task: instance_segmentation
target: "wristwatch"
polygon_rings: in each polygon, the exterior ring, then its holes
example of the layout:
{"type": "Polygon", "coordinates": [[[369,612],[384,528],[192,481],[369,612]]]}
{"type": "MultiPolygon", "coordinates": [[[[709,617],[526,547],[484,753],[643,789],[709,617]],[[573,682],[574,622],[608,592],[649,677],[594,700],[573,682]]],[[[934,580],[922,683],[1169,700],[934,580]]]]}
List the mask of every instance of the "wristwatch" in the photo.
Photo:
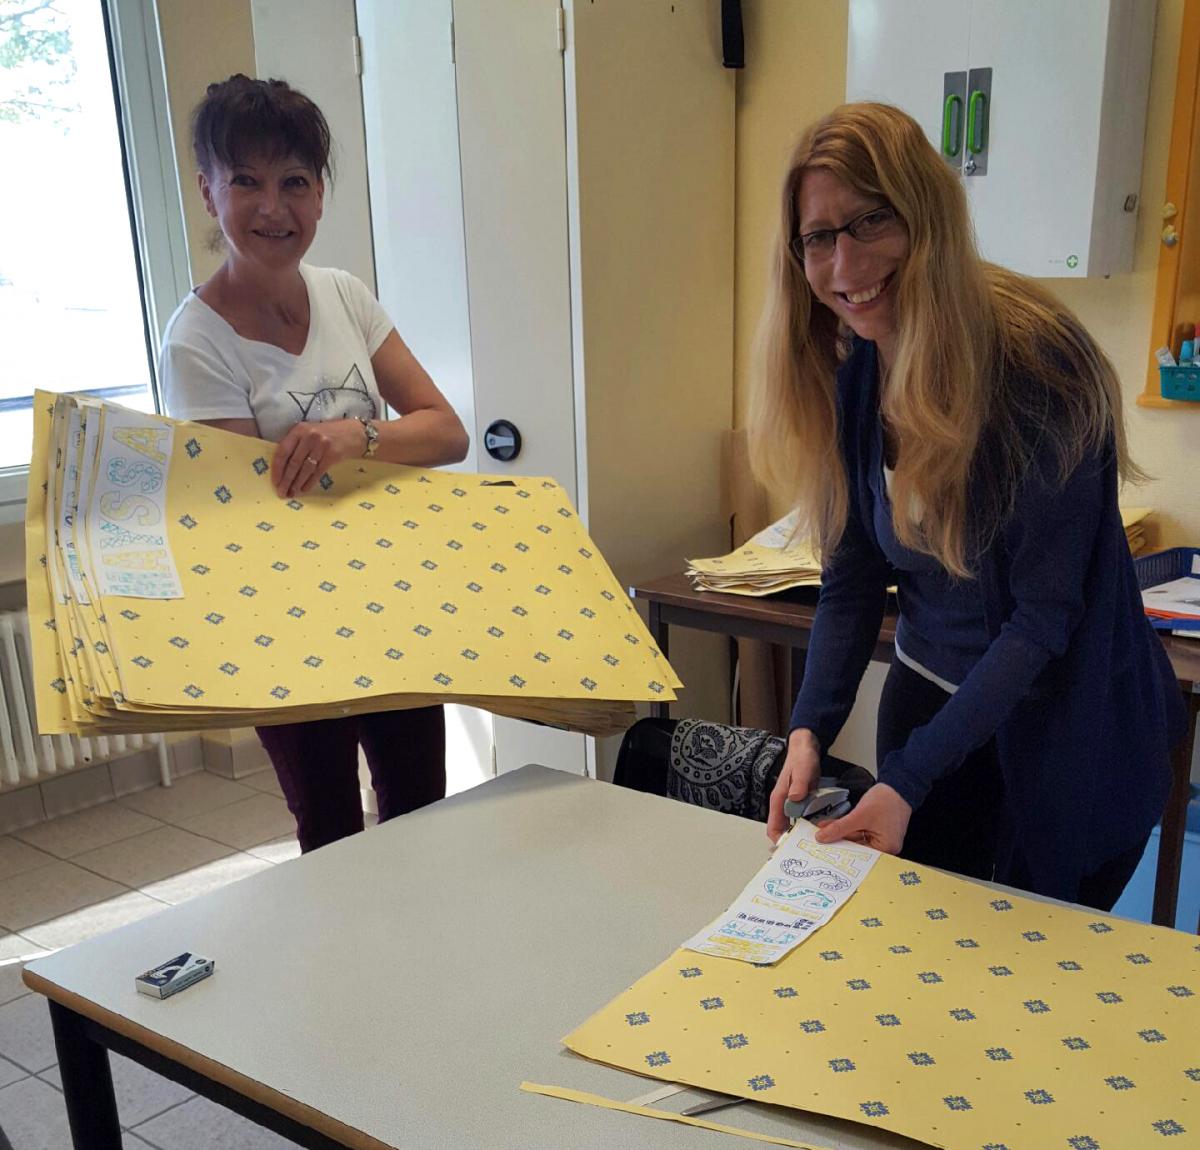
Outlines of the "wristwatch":
{"type": "Polygon", "coordinates": [[[359,417],[359,421],[362,425],[366,436],[366,443],[363,455],[364,458],[370,458],[374,457],[378,449],[379,443],[379,432],[372,421],[364,418],[359,417]]]}

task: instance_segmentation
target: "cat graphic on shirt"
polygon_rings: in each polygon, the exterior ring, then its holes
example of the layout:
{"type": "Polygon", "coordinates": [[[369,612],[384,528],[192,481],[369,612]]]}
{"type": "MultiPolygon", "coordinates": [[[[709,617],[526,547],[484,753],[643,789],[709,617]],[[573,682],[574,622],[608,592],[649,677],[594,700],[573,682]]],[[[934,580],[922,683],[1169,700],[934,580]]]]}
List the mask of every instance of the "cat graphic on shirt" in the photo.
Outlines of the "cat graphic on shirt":
{"type": "Polygon", "coordinates": [[[378,416],[377,406],[358,367],[354,364],[340,385],[327,384],[312,392],[288,391],[289,395],[300,409],[302,421],[316,422],[347,418],[374,419],[378,416]]]}

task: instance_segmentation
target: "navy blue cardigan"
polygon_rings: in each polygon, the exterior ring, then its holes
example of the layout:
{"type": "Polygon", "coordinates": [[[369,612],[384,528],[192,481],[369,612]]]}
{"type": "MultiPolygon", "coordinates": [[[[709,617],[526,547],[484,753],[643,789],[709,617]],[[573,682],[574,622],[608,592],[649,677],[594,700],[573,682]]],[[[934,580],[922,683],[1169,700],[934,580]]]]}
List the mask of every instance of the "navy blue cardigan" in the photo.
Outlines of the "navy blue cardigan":
{"type": "MultiPolygon", "coordinates": [[[[1118,474],[1114,456],[1086,458],[1065,483],[1058,482],[1051,443],[1040,442],[1002,529],[976,560],[977,584],[991,645],[935,718],[880,764],[879,775],[916,809],[937,779],[958,767],[966,755],[995,737],[1006,791],[998,880],[1004,881],[1007,860],[1021,857],[1039,893],[1071,900],[1082,877],[1142,840],[1162,813],[1170,787],[1169,749],[1184,733],[1184,712],[1179,690],[1161,643],[1147,622],[1118,509],[1118,474]]],[[[872,342],[858,340],[837,375],[840,440],[850,488],[846,531],[834,556],[827,557],[803,683],[793,711],[790,728],[808,727],[829,748],[846,721],[877,638],[892,573],[874,534],[870,477],[882,466],[876,349],[872,342]]]]}

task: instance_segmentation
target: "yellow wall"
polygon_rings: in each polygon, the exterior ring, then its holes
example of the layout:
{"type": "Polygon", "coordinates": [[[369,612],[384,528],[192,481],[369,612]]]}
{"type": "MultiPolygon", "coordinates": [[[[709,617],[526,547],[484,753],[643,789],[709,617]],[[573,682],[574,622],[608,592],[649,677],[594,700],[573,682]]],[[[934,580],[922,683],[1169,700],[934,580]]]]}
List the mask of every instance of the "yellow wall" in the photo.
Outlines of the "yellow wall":
{"type": "MultiPolygon", "coordinates": [[[[752,0],[744,7],[747,69],[739,78],[737,117],[737,226],[735,329],[735,418],[740,426],[746,418],[751,374],[751,350],[767,284],[767,246],[776,226],[776,197],[790,143],[803,125],[843,100],[848,12],[846,0],[752,0]]],[[[1159,0],[1134,272],[1108,279],[1058,280],[1048,284],[1078,315],[1111,357],[1124,384],[1127,419],[1134,456],[1155,478],[1144,487],[1124,492],[1128,504],[1154,505],[1158,511],[1149,541],[1153,547],[1200,543],[1200,408],[1176,410],[1140,409],[1134,404],[1145,383],[1167,157],[1184,0],[1159,0]]]]}
{"type": "Polygon", "coordinates": [[[778,225],[780,188],[788,155],[802,126],[844,101],[848,22],[848,0],[751,0],[743,6],[746,67],[738,76],[736,116],[735,231],[735,343],[734,424],[744,426],[748,403],[753,345],[767,290],[770,246],[778,225]]]}
{"type": "Polygon", "coordinates": [[[222,262],[223,255],[211,247],[216,227],[204,209],[196,184],[195,168],[190,145],[190,114],[210,83],[240,72],[254,76],[255,64],[250,0],[157,0],[172,126],[180,175],[193,285],[205,281],[222,262]]]}

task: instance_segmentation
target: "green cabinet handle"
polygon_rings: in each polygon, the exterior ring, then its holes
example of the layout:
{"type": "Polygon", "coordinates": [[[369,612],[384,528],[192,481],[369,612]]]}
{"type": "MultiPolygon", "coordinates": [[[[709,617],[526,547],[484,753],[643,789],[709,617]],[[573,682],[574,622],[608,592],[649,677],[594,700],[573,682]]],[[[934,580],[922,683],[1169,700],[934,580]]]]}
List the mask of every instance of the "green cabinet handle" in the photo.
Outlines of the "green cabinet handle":
{"type": "Polygon", "coordinates": [[[971,94],[968,109],[967,140],[967,148],[973,155],[977,155],[986,149],[986,94],[981,90],[976,90],[971,94]]]}
{"type": "Polygon", "coordinates": [[[957,93],[951,93],[946,96],[943,112],[942,139],[942,150],[944,155],[951,157],[957,156],[961,149],[961,113],[962,99],[957,93]]]}

